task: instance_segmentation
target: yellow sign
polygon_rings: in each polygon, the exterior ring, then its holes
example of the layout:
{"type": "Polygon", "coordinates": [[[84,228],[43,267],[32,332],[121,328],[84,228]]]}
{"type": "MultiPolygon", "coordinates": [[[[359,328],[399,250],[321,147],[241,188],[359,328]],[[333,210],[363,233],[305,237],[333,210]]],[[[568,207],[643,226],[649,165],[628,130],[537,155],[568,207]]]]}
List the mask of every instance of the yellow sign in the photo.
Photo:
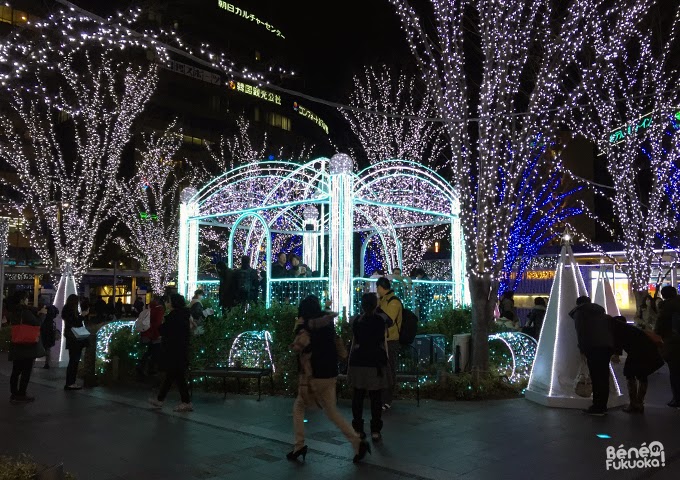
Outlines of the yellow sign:
{"type": "Polygon", "coordinates": [[[230,89],[238,91],[278,105],[281,105],[281,98],[279,95],[260,88],[259,87],[239,82],[230,81],[228,85],[230,89]]]}
{"type": "Polygon", "coordinates": [[[227,11],[244,19],[248,20],[257,24],[257,25],[267,29],[271,33],[276,35],[280,38],[285,39],[285,36],[281,32],[272,25],[258,18],[251,13],[250,14],[245,10],[238,7],[232,4],[222,0],[218,0],[218,7],[227,11]]]}
{"type": "Polygon", "coordinates": [[[551,270],[545,270],[541,271],[526,271],[526,280],[551,280],[555,278],[555,271],[551,270]]]}
{"type": "Polygon", "coordinates": [[[296,102],[294,102],[294,109],[301,115],[309,119],[314,122],[328,134],[329,130],[327,125],[322,119],[312,112],[304,107],[300,105],[296,102]]]}

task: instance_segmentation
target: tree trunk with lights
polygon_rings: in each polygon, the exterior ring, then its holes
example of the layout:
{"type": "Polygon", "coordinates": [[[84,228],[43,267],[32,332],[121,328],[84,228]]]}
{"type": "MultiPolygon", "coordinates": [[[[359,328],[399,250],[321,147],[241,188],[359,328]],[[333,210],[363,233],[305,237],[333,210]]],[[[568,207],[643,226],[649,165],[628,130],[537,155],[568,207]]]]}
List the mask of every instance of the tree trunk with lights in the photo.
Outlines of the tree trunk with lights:
{"type": "Polygon", "coordinates": [[[497,286],[491,281],[489,276],[474,276],[469,279],[472,307],[472,356],[471,360],[472,370],[475,379],[478,379],[480,374],[483,374],[489,371],[489,342],[488,338],[495,308],[497,296],[497,286]]]}

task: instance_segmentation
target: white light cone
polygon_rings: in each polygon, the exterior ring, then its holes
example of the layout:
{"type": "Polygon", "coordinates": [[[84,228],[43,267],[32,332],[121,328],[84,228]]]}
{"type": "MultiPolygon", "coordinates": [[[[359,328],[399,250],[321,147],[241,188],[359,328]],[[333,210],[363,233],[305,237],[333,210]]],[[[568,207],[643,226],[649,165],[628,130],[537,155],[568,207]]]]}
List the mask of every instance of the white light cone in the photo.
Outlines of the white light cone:
{"type": "Polygon", "coordinates": [[[603,307],[608,315],[614,317],[620,315],[620,311],[617,305],[613,290],[609,281],[607,273],[605,269],[601,268],[599,272],[594,295],[593,296],[593,302],[603,307]]]}
{"type": "Polygon", "coordinates": [[[72,294],[78,295],[76,283],[70,265],[67,265],[61,278],[58,285],[53,304],[60,312],[55,319],[56,324],[62,333],[60,341],[55,344],[55,348],[51,348],[51,361],[57,361],[61,367],[68,363],[68,353],[65,349],[65,340],[64,338],[65,326],[61,317],[61,313],[68,297],[72,294]]]}
{"type": "MultiPolygon", "coordinates": [[[[568,314],[575,307],[577,298],[588,293],[579,269],[574,259],[572,250],[567,239],[563,245],[539,341],[535,360],[525,396],[528,400],[551,407],[570,408],[588,408],[592,403],[592,399],[580,397],[575,393],[575,382],[580,366],[580,353],[577,346],[577,337],[573,319],[568,314]]],[[[624,403],[617,381],[613,376],[608,406],[613,407],[624,403]]]]}

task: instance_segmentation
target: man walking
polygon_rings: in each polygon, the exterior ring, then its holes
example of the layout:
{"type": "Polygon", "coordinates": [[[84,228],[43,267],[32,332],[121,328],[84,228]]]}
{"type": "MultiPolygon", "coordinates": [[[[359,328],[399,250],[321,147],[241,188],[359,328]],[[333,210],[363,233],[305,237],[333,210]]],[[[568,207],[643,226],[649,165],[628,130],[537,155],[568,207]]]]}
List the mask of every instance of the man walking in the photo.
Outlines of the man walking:
{"type": "Polygon", "coordinates": [[[388,373],[388,387],[382,391],[382,395],[383,411],[390,410],[393,399],[394,390],[396,386],[396,374],[397,358],[400,347],[399,338],[403,313],[403,308],[401,300],[397,297],[391,287],[390,281],[384,277],[380,277],[376,283],[377,291],[379,298],[379,308],[389,317],[387,328],[387,344],[389,364],[387,369],[388,373]]]}
{"type": "Polygon", "coordinates": [[[593,398],[593,405],[584,411],[585,415],[602,416],[606,415],[609,392],[609,368],[611,356],[614,352],[614,341],[612,323],[612,318],[606,315],[604,308],[599,305],[591,303],[591,299],[585,295],[577,298],[576,307],[568,314],[574,319],[578,342],[578,347],[582,355],[585,355],[592,382],[593,398]]]}
{"type": "Polygon", "coordinates": [[[680,408],[680,297],[675,287],[671,286],[666,286],[661,289],[661,294],[664,300],[660,307],[655,327],[655,333],[662,337],[664,342],[662,348],[662,356],[668,365],[670,377],[670,381],[673,398],[668,404],[671,408],[680,408]]]}

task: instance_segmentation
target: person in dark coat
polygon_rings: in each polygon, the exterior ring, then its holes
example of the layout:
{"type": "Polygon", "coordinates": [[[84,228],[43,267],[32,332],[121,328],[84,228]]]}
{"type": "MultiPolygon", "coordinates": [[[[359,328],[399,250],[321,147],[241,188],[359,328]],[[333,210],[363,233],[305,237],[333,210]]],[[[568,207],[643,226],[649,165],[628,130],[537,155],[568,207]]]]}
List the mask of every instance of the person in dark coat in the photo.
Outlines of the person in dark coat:
{"type": "Polygon", "coordinates": [[[87,309],[79,313],[79,297],[75,294],[71,294],[67,299],[65,306],[63,307],[61,316],[64,323],[64,328],[63,337],[66,341],[66,348],[69,353],[69,360],[67,368],[66,377],[65,390],[80,390],[82,387],[76,384],[78,368],[83,349],[87,346],[88,339],[77,339],[72,329],[84,326],[84,320],[87,316],[89,312],[89,302],[86,303],[87,309]]]}
{"type": "Polygon", "coordinates": [[[116,318],[120,320],[123,316],[123,310],[124,308],[122,300],[119,297],[115,304],[115,310],[116,318]]]}
{"type": "Polygon", "coordinates": [[[624,316],[617,316],[613,325],[613,330],[617,354],[621,354],[623,349],[627,352],[627,356],[623,372],[627,380],[630,402],[622,411],[629,413],[644,413],[644,399],[646,394],[648,382],[648,376],[663,366],[664,362],[657,346],[651,338],[639,327],[628,325],[624,316]]]}
{"type": "Polygon", "coordinates": [[[301,301],[299,307],[299,315],[295,330],[295,338],[291,346],[292,350],[298,354],[299,377],[298,386],[298,394],[293,407],[293,420],[295,441],[293,450],[286,455],[291,462],[301,456],[305,458],[308,449],[304,440],[304,421],[305,407],[315,404],[322,408],[325,414],[345,436],[355,450],[354,462],[358,462],[365,457],[366,453],[370,453],[370,445],[364,440],[360,439],[352,427],[337,410],[336,388],[338,369],[338,363],[334,321],[338,313],[328,313],[323,311],[318,297],[311,295],[301,301]]]}
{"type": "Polygon", "coordinates": [[[45,307],[45,315],[41,325],[41,340],[46,353],[45,360],[44,369],[50,369],[50,350],[56,344],[56,340],[59,334],[59,330],[57,329],[55,320],[59,313],[59,310],[53,305],[49,305],[45,307]]]}
{"type": "Polygon", "coordinates": [[[10,343],[9,352],[9,359],[12,363],[12,370],[10,378],[10,402],[16,404],[33,402],[35,398],[26,394],[35,359],[45,355],[45,351],[40,341],[39,328],[41,324],[40,320],[28,306],[28,298],[25,291],[17,291],[9,300],[7,305],[10,325],[15,326],[21,324],[37,327],[35,343],[10,343]]]}
{"type": "Polygon", "coordinates": [[[534,300],[534,305],[527,318],[527,322],[525,327],[529,330],[534,338],[538,340],[542,327],[546,311],[546,301],[541,297],[536,297],[534,300]]]}
{"type": "Polygon", "coordinates": [[[97,300],[95,302],[94,309],[98,323],[101,323],[107,320],[107,313],[108,312],[107,305],[102,296],[98,296],[97,300]]]}
{"type": "Polygon", "coordinates": [[[349,359],[348,382],[353,388],[352,406],[353,418],[352,425],[361,438],[365,438],[363,415],[363,404],[367,391],[370,399],[371,409],[371,435],[373,441],[380,441],[383,423],[381,418],[382,410],[381,396],[382,390],[388,387],[387,364],[387,352],[385,348],[385,327],[387,323],[386,315],[377,313],[378,299],[374,293],[365,293],[362,297],[361,306],[362,314],[352,320],[351,325],[353,335],[352,346],[349,359]]]}
{"type": "Polygon", "coordinates": [[[221,261],[216,264],[216,269],[219,279],[219,301],[220,307],[224,310],[232,308],[236,305],[236,297],[235,272],[227,266],[225,262],[221,261]]]}
{"type": "Polygon", "coordinates": [[[661,294],[664,300],[660,307],[654,331],[657,335],[661,336],[663,340],[662,353],[663,358],[667,362],[670,376],[670,381],[673,398],[667,405],[673,408],[680,408],[680,297],[675,287],[670,286],[666,286],[661,289],[661,294]]]}
{"type": "Polygon", "coordinates": [[[287,257],[286,253],[280,252],[277,258],[277,262],[272,265],[271,270],[271,278],[274,279],[282,278],[286,278],[290,277],[290,272],[286,269],[287,257]]]}
{"type": "Polygon", "coordinates": [[[186,305],[185,298],[179,294],[172,294],[165,307],[169,312],[160,328],[161,340],[161,367],[166,373],[157,398],[150,398],[149,403],[157,408],[162,408],[165,399],[173,383],[176,383],[181,397],[181,402],[173,411],[180,412],[187,412],[194,411],[190,398],[186,377],[186,371],[189,365],[189,350],[191,333],[190,318],[190,312],[186,305]]]}
{"type": "Polygon", "coordinates": [[[606,415],[609,395],[609,373],[610,359],[614,352],[613,319],[607,315],[603,307],[592,303],[589,297],[584,296],[577,298],[576,307],[568,314],[574,319],[578,342],[578,347],[582,355],[586,357],[592,383],[593,395],[593,405],[583,412],[590,415],[599,416],[606,415]]]}
{"type": "Polygon", "coordinates": [[[257,271],[250,266],[251,260],[250,256],[247,255],[242,257],[240,267],[235,273],[237,279],[236,284],[236,299],[239,304],[245,304],[257,301],[259,294],[259,281],[257,271]]]}

